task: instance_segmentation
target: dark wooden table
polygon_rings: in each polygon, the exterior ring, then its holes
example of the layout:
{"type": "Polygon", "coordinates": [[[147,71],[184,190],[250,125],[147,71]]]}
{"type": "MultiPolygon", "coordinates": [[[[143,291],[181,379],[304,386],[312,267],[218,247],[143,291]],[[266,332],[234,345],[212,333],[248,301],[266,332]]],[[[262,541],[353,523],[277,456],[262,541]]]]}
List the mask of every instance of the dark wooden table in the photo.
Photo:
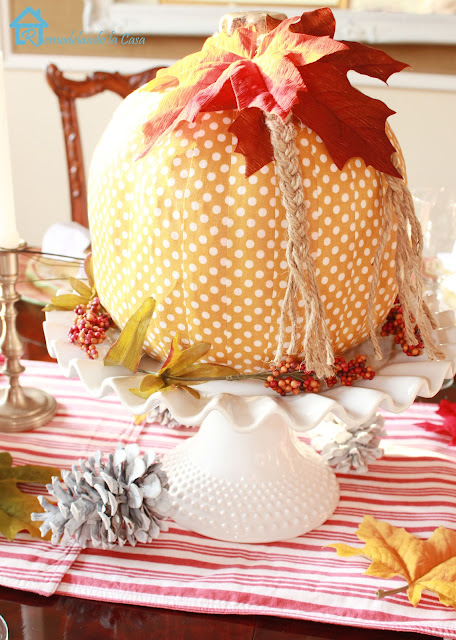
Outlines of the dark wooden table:
{"type": "MultiPolygon", "coordinates": [[[[0,613],[7,622],[11,640],[107,640],[153,640],[311,640],[315,639],[334,640],[422,640],[436,638],[415,633],[402,633],[380,630],[356,628],[281,618],[252,615],[211,615],[99,602],[63,596],[44,597],[29,593],[0,587],[0,613]]],[[[49,360],[41,327],[43,316],[39,305],[21,301],[18,306],[18,328],[24,340],[27,359],[49,360]]],[[[443,397],[456,402],[456,390],[454,386],[439,393],[436,398],[428,401],[437,402],[443,397]]]]}
{"type": "Polygon", "coordinates": [[[62,596],[43,597],[15,590],[0,588],[0,613],[8,624],[11,640],[133,640],[252,640],[423,640],[434,637],[413,633],[387,632],[380,630],[345,627],[299,620],[251,615],[212,615],[97,602],[62,596]]]}

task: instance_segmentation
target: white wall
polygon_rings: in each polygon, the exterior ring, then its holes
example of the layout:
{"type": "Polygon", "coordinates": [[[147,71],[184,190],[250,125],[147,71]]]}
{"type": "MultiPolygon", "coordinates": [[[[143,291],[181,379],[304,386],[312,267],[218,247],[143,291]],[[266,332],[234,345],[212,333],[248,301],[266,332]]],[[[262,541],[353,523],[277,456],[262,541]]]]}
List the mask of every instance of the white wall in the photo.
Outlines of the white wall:
{"type": "Polygon", "coordinates": [[[388,119],[400,142],[406,161],[409,184],[411,188],[453,188],[456,195],[456,165],[454,151],[456,143],[456,92],[450,92],[423,90],[379,88],[375,89],[369,88],[366,93],[385,102],[396,114],[388,119]]]}
{"type": "MultiPolygon", "coordinates": [[[[19,230],[29,244],[39,244],[46,228],[53,222],[70,220],[70,213],[66,161],[60,117],[57,100],[45,80],[44,71],[23,71],[6,69],[5,76],[8,105],[8,115],[16,205],[19,230]]],[[[456,93],[408,89],[370,88],[365,92],[384,101],[398,113],[389,120],[400,141],[406,158],[410,187],[415,188],[429,187],[436,189],[442,186],[456,190],[455,150],[456,146],[456,93]]],[[[80,120],[86,164],[100,135],[119,101],[116,95],[104,94],[80,102],[80,120]]]]}

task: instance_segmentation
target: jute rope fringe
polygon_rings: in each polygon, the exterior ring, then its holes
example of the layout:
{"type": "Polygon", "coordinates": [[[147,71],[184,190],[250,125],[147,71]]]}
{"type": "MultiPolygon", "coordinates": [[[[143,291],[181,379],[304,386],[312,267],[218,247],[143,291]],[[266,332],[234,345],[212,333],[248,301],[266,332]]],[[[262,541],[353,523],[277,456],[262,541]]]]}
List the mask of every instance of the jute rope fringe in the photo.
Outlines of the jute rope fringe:
{"type": "MultiPolygon", "coordinates": [[[[307,209],[298,151],[295,140],[297,133],[290,116],[284,123],[276,114],[265,114],[266,124],[270,131],[276,169],[288,226],[288,241],[286,255],[289,270],[288,279],[279,322],[279,333],[275,361],[279,363],[283,356],[287,324],[291,322],[291,334],[287,354],[299,353],[298,310],[298,296],[303,300],[305,316],[305,330],[300,356],[304,359],[308,370],[313,370],[319,378],[331,376],[334,353],[325,319],[325,311],[316,280],[314,260],[311,255],[308,230],[307,209]]],[[[397,224],[396,277],[400,300],[403,307],[406,338],[409,344],[417,344],[414,328],[417,323],[428,357],[441,360],[446,354],[434,344],[431,332],[436,325],[431,313],[423,298],[423,288],[421,270],[423,240],[420,226],[415,214],[411,195],[404,181],[383,173],[385,183],[385,196],[383,222],[379,243],[373,263],[373,275],[370,288],[367,317],[370,337],[373,345],[376,358],[381,359],[382,354],[378,338],[375,314],[375,303],[384,253],[396,218],[397,224]]],[[[395,165],[398,169],[398,160],[394,158],[395,165]]]]}
{"type": "MultiPolygon", "coordinates": [[[[423,241],[421,227],[415,214],[412,197],[408,188],[403,180],[384,174],[387,185],[385,208],[387,217],[395,214],[397,218],[396,280],[398,288],[398,293],[403,309],[406,339],[409,344],[417,344],[414,332],[415,323],[418,326],[426,353],[430,359],[445,359],[445,353],[434,343],[431,331],[436,325],[431,313],[423,298],[423,285],[421,272],[423,241]],[[408,232],[410,227],[410,237],[408,232]]],[[[395,166],[399,169],[396,156],[394,158],[395,166]]]]}
{"type": "Polygon", "coordinates": [[[276,114],[265,114],[267,125],[271,133],[271,141],[274,151],[275,166],[286,214],[289,235],[286,254],[289,271],[287,286],[285,293],[280,317],[279,334],[275,361],[280,362],[283,354],[287,323],[287,315],[291,325],[291,334],[287,354],[297,354],[300,350],[298,344],[298,319],[297,300],[299,295],[303,299],[305,315],[305,333],[302,345],[302,351],[299,355],[304,358],[308,369],[314,371],[318,377],[333,376],[331,366],[334,362],[334,353],[326,323],[324,306],[319,292],[315,274],[315,264],[311,255],[308,232],[309,228],[303,183],[299,160],[299,154],[295,141],[297,133],[290,116],[284,123],[276,114]]]}
{"type": "Polygon", "coordinates": [[[367,317],[369,333],[369,336],[373,346],[375,356],[378,360],[382,358],[382,353],[378,338],[377,329],[377,325],[375,317],[375,303],[379,280],[381,267],[385,249],[390,238],[394,220],[394,207],[385,205],[383,212],[383,223],[377,248],[372,266],[373,268],[373,275],[369,292],[369,296],[367,317]]]}

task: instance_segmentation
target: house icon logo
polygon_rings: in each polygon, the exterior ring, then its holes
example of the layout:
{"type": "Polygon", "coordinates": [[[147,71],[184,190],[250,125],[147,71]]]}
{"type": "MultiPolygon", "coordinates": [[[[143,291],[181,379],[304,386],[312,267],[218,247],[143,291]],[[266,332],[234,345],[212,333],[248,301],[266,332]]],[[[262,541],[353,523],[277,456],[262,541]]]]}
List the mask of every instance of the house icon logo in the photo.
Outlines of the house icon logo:
{"type": "Polygon", "coordinates": [[[10,24],[10,27],[14,29],[15,33],[15,45],[24,45],[28,42],[30,42],[35,46],[40,46],[43,42],[43,29],[49,26],[47,22],[41,17],[40,9],[36,10],[30,7],[26,7],[10,24]]]}

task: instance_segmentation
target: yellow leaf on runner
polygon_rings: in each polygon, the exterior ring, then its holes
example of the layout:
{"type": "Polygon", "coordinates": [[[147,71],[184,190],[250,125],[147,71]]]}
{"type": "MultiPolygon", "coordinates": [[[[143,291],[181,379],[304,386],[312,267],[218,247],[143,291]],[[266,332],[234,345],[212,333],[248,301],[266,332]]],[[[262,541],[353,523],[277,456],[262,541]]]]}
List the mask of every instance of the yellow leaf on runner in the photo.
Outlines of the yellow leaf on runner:
{"type": "Polygon", "coordinates": [[[386,522],[377,520],[371,516],[365,516],[356,533],[365,544],[361,549],[340,543],[327,545],[336,549],[339,556],[350,557],[359,554],[368,557],[372,562],[364,574],[387,579],[399,575],[406,579],[407,585],[388,591],[379,590],[378,597],[385,597],[405,590],[412,605],[417,606],[420,601],[423,589],[427,589],[437,594],[441,603],[456,608],[456,531],[442,527],[436,528],[428,540],[418,539],[403,528],[398,528],[386,522]]]}
{"type": "Polygon", "coordinates": [[[24,493],[16,485],[21,482],[44,484],[51,482],[52,476],[60,476],[60,471],[56,468],[31,465],[13,467],[10,453],[4,452],[0,454],[0,532],[10,540],[14,539],[18,532],[25,530],[35,537],[42,538],[39,530],[31,520],[30,515],[33,512],[41,511],[41,507],[36,496],[24,493]]]}

